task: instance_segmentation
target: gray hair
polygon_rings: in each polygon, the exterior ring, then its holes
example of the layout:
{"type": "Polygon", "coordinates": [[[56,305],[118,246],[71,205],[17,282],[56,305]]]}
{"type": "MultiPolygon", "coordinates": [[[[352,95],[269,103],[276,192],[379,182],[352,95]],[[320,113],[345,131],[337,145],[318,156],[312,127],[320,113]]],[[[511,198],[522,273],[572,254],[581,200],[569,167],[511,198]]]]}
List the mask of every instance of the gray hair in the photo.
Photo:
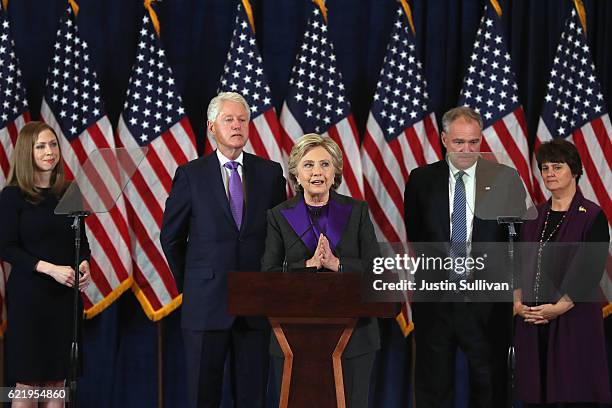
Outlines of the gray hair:
{"type": "Polygon", "coordinates": [[[450,125],[457,119],[462,118],[469,120],[473,120],[477,121],[479,125],[481,130],[483,129],[483,121],[481,115],[473,109],[467,106],[460,106],[451,109],[444,114],[442,120],[443,131],[448,134],[450,125]]]}
{"type": "Polygon", "coordinates": [[[214,122],[217,118],[221,109],[222,105],[225,101],[231,101],[239,103],[243,105],[247,113],[247,119],[250,120],[250,108],[247,102],[243,96],[238,93],[234,92],[221,92],[211,100],[208,106],[207,111],[207,121],[214,122]]]}

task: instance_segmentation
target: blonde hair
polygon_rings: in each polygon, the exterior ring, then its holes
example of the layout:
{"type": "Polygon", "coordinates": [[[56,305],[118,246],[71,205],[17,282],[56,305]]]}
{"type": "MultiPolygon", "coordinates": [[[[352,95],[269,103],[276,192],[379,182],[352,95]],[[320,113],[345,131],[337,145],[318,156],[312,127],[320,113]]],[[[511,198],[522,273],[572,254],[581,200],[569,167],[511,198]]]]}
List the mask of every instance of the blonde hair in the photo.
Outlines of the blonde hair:
{"type": "Polygon", "coordinates": [[[234,92],[221,92],[211,100],[208,106],[207,111],[207,121],[214,122],[217,118],[221,109],[222,105],[225,101],[231,101],[239,103],[243,105],[247,113],[247,119],[250,120],[250,108],[247,102],[243,96],[238,93],[234,92]]]}
{"type": "MultiPolygon", "coordinates": [[[[25,196],[26,200],[34,204],[40,203],[43,199],[40,189],[35,186],[35,174],[37,168],[33,158],[33,150],[39,135],[43,131],[48,130],[53,133],[59,145],[59,141],[55,132],[50,126],[42,122],[36,121],[28,123],[20,130],[13,153],[10,160],[10,168],[7,180],[7,185],[18,186],[25,196]]],[[[67,186],[65,179],[63,164],[61,162],[62,157],[60,149],[60,156],[56,165],[51,174],[51,191],[58,199],[63,194],[67,186]]]]}
{"type": "Polygon", "coordinates": [[[288,165],[289,178],[296,192],[304,190],[297,180],[298,170],[298,165],[301,159],[312,149],[321,146],[331,155],[335,173],[334,178],[334,182],[331,189],[336,190],[342,182],[343,159],[341,150],[336,142],[328,136],[323,136],[313,133],[301,136],[293,147],[290,154],[288,165]]]}

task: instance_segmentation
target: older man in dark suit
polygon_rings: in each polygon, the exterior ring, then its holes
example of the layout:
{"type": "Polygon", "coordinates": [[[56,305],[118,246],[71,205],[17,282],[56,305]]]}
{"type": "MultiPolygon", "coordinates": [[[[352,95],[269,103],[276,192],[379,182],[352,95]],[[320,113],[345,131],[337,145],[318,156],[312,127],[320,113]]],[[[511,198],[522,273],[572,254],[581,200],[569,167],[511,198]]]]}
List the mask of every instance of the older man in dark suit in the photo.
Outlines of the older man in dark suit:
{"type": "Polygon", "coordinates": [[[280,164],[246,153],[243,149],[248,139],[250,112],[247,102],[238,93],[224,92],[213,98],[208,107],[208,129],[217,141],[217,150],[212,154],[195,160],[177,169],[164,214],[161,235],[162,247],[178,285],[183,291],[183,300],[181,321],[186,351],[189,407],[219,407],[221,400],[224,363],[230,349],[232,356],[232,373],[236,407],[260,407],[264,405],[268,362],[269,325],[263,318],[246,318],[229,315],[227,311],[227,272],[231,270],[259,270],[266,234],[266,211],[286,199],[286,184],[280,164]]]}
{"type": "MultiPolygon", "coordinates": [[[[453,247],[462,243],[464,250],[472,243],[502,242],[507,240],[507,233],[496,221],[494,215],[522,215],[525,196],[518,174],[511,168],[482,159],[476,153],[480,151],[482,139],[482,119],[478,113],[467,107],[458,107],[447,112],[443,119],[442,143],[447,148],[448,159],[412,170],[405,191],[405,223],[408,239],[415,243],[438,243],[436,250],[442,256],[452,256],[453,247]],[[479,212],[478,206],[488,202],[490,206],[479,212]],[[447,248],[445,254],[441,254],[441,248],[447,248]]],[[[510,303],[470,302],[469,294],[452,292],[445,302],[414,302],[413,317],[415,324],[416,358],[415,388],[416,404],[419,408],[442,407],[452,400],[454,364],[456,347],[460,347],[467,357],[469,367],[470,407],[487,408],[501,406],[505,403],[505,366],[511,308],[510,303]]],[[[448,271],[417,271],[416,280],[453,281],[448,271]]],[[[490,265],[504,263],[504,259],[488,259],[486,273],[490,276],[498,268],[490,265]]],[[[425,300],[432,300],[436,297],[423,296],[425,300]]],[[[474,257],[475,245],[470,245],[474,257]]]]}

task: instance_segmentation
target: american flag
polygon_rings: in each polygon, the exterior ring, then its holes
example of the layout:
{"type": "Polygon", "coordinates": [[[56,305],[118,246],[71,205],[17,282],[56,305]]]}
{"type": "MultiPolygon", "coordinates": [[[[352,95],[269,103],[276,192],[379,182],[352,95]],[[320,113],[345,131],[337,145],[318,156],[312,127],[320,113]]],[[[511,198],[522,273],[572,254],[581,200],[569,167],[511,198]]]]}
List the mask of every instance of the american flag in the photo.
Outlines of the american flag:
{"type": "MultiPolygon", "coordinates": [[[[579,186],[585,197],[600,205],[607,217],[608,221],[612,223],[612,202],[610,194],[612,183],[612,126],[605,105],[601,89],[587,43],[585,34],[575,9],[573,9],[565,24],[550,73],[544,104],[538,127],[534,151],[544,142],[557,138],[564,138],[575,144],[582,160],[585,174],[580,178],[579,186]]],[[[534,156],[532,163],[532,168],[534,179],[534,189],[538,202],[548,198],[549,194],[544,185],[534,156]]],[[[612,269],[609,256],[608,263],[608,273],[601,282],[605,293],[612,293],[612,269]]]]}
{"type": "Polygon", "coordinates": [[[505,43],[501,19],[492,6],[487,3],[478,29],[470,62],[459,100],[459,105],[468,106],[480,113],[483,119],[483,140],[481,151],[495,152],[497,160],[506,164],[512,164],[517,170],[528,192],[532,192],[526,122],[523,109],[518,99],[516,81],[511,66],[511,58],[505,43]]]}
{"type": "Polygon", "coordinates": [[[118,144],[128,148],[149,147],[146,156],[125,191],[133,242],[132,256],[133,260],[134,291],[148,317],[153,320],[160,319],[179,306],[182,298],[177,289],[175,281],[163,254],[159,238],[165,202],[171,188],[172,180],[177,167],[197,157],[195,137],[185,111],[163,48],[149,16],[145,15],[142,20],[136,60],[128,88],[127,99],[118,124],[118,144]]]}
{"type": "Polygon", "coordinates": [[[361,200],[363,196],[362,170],[359,151],[359,136],[349,105],[340,73],[336,65],[336,58],[333,46],[327,35],[327,25],[321,8],[310,2],[311,12],[302,44],[293,69],[287,96],[281,111],[280,121],[285,133],[283,144],[284,150],[288,154],[296,140],[304,134],[313,132],[329,136],[337,142],[342,151],[344,160],[343,182],[337,191],[361,200]]]}
{"type": "MultiPolygon", "coordinates": [[[[19,64],[14,51],[14,44],[10,34],[9,22],[3,10],[0,9],[0,90],[0,144],[0,190],[4,187],[9,171],[9,161],[20,129],[30,118],[26,98],[25,89],[22,85],[21,72],[19,68],[19,64]]],[[[0,337],[6,328],[6,310],[4,302],[5,294],[5,285],[9,270],[9,266],[0,260],[0,337]]]]}
{"type": "MultiPolygon", "coordinates": [[[[394,25],[368,119],[361,152],[363,167],[365,197],[369,205],[377,236],[380,241],[397,242],[406,242],[407,238],[404,226],[404,188],[412,169],[442,159],[442,153],[434,114],[429,110],[428,103],[427,85],[423,73],[422,65],[417,56],[414,34],[411,29],[411,21],[402,6],[398,6],[394,25]]],[[[402,306],[402,311],[396,318],[405,336],[412,330],[410,305],[406,301],[402,306]]]]}
{"type": "MultiPolygon", "coordinates": [[[[68,178],[73,178],[83,171],[82,167],[87,160],[90,153],[98,148],[115,148],[112,128],[104,110],[99,83],[90,58],[87,43],[80,38],[72,7],[68,7],[57,32],[53,58],[50,66],[41,108],[41,115],[44,121],[52,127],[58,135],[68,178]]],[[[92,282],[83,296],[86,314],[90,317],[100,312],[131,285],[131,271],[130,240],[124,203],[120,198],[116,206],[108,213],[94,214],[86,219],[86,230],[91,250],[91,258],[90,262],[92,282]]],[[[102,174],[109,173],[109,168],[101,168],[98,173],[90,171],[82,181],[88,189],[100,192],[100,200],[105,196],[106,186],[114,180],[104,180],[102,174]]]]}
{"type": "MultiPolygon", "coordinates": [[[[414,34],[411,30],[409,18],[402,7],[398,5],[395,21],[368,120],[362,148],[363,178],[365,197],[369,205],[377,236],[380,241],[397,242],[405,242],[407,238],[403,225],[404,210],[403,193],[410,172],[415,168],[441,159],[442,155],[434,113],[429,111],[427,86],[423,73],[422,65],[417,56],[414,34]]],[[[406,336],[412,329],[409,304],[405,303],[397,319],[406,336]]]]}
{"type": "Polygon", "coordinates": [[[442,159],[442,153],[434,114],[429,110],[427,86],[423,73],[422,65],[417,56],[414,35],[410,28],[408,18],[400,5],[396,13],[396,18],[377,86],[368,120],[363,142],[362,151],[365,197],[369,205],[378,239],[382,241],[395,242],[405,242],[403,193],[410,171],[415,168],[442,159]]]}
{"type": "MultiPolygon", "coordinates": [[[[282,144],[280,126],[272,101],[271,93],[263,69],[263,62],[257,47],[254,33],[250,25],[245,8],[240,2],[237,7],[237,12],[234,31],[219,88],[220,92],[230,91],[240,93],[247,101],[251,109],[251,121],[249,125],[249,140],[244,149],[249,152],[280,163],[287,177],[285,162],[281,149],[282,144]]],[[[216,145],[213,137],[209,133],[209,140],[212,146],[216,145]]],[[[248,0],[242,0],[245,4],[248,8],[248,0]]]]}

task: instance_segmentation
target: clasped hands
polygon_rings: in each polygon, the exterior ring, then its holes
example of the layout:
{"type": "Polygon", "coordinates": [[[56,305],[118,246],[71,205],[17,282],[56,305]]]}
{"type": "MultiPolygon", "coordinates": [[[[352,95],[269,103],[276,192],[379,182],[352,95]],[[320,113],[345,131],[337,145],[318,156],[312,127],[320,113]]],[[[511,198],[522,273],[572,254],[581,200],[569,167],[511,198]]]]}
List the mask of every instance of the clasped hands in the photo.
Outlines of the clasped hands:
{"type": "MultiPolygon", "coordinates": [[[[72,267],[64,265],[57,265],[41,260],[36,266],[36,270],[39,272],[44,273],[54,278],[59,283],[69,287],[73,287],[76,279],[74,270],[72,267]]],[[[90,270],[88,260],[83,260],[79,266],[79,290],[84,291],[90,282],[90,270]]]]}
{"type": "Polygon", "coordinates": [[[320,234],[317,246],[315,250],[314,254],[311,258],[306,261],[306,267],[315,267],[318,269],[328,269],[337,272],[339,268],[340,262],[338,258],[334,255],[330,247],[328,239],[322,234],[320,234]]]}
{"type": "Polygon", "coordinates": [[[528,306],[519,301],[514,303],[514,307],[517,314],[523,318],[525,322],[538,325],[543,324],[547,324],[554,319],[565,313],[573,307],[573,303],[571,300],[563,298],[556,303],[549,303],[536,306],[528,306]]]}

